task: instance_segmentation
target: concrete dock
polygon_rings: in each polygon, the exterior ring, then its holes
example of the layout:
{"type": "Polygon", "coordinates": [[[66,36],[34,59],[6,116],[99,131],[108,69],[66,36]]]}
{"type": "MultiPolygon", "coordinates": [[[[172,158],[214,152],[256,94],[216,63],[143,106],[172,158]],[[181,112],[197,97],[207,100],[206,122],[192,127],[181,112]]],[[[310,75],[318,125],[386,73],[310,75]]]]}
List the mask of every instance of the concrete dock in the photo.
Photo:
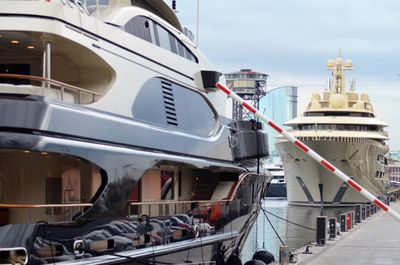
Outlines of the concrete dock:
{"type": "MultiPolygon", "coordinates": [[[[382,211],[365,220],[350,231],[339,236],[333,241],[328,241],[327,245],[323,246],[313,246],[310,249],[313,254],[298,254],[298,264],[305,265],[377,265],[400,264],[400,223],[387,214],[382,211]]],[[[390,205],[395,211],[400,212],[400,202],[390,205]]],[[[302,249],[296,252],[301,253],[302,249]]]]}

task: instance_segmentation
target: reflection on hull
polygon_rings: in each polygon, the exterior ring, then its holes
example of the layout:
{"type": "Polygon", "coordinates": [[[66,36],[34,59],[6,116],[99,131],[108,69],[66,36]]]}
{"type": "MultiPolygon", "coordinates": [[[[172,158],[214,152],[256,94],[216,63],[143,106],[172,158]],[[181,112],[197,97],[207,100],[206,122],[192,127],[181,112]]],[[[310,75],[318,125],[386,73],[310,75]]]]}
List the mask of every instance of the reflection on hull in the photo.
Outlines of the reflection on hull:
{"type": "MultiPolygon", "coordinates": [[[[208,167],[204,168],[204,160],[157,154],[130,149],[29,134],[9,133],[1,132],[1,143],[4,148],[11,148],[10,144],[19,143],[20,150],[33,150],[29,152],[4,149],[3,153],[13,154],[16,163],[24,160],[23,156],[28,156],[35,161],[37,165],[47,166],[40,158],[57,160],[62,157],[81,158],[80,168],[85,167],[85,161],[90,161],[101,168],[101,176],[93,173],[92,185],[98,181],[104,181],[106,175],[109,179],[103,194],[93,193],[94,198],[84,206],[82,201],[75,204],[83,204],[72,211],[67,208],[59,209],[35,208],[21,209],[12,205],[0,205],[7,210],[8,219],[0,229],[0,249],[14,247],[23,247],[27,249],[31,260],[54,262],[70,260],[71,264],[76,262],[76,255],[85,258],[77,264],[104,264],[114,259],[125,262],[133,258],[146,258],[153,252],[153,247],[157,246],[155,254],[164,255],[199,247],[199,244],[207,245],[208,253],[213,255],[223,248],[228,256],[234,247],[240,247],[257,215],[267,179],[263,176],[251,175],[242,178],[233,198],[228,201],[197,201],[191,200],[186,202],[174,201],[161,202],[159,207],[144,204],[139,208],[135,207],[138,203],[132,203],[129,209],[125,199],[132,195],[131,187],[135,187],[135,179],[145,182],[147,177],[144,173],[150,168],[161,167],[185,176],[186,180],[179,180],[183,182],[193,179],[194,175],[214,174],[215,170],[229,170],[234,177],[238,169],[230,165],[207,161],[208,167]],[[58,152],[68,150],[68,156],[59,156],[58,152]],[[46,218],[50,222],[41,222],[41,218],[46,218]],[[126,259],[114,255],[128,255],[126,259]],[[82,243],[82,247],[77,247],[76,243],[82,243]],[[137,160],[140,164],[131,164],[137,160]],[[168,210],[170,215],[164,215],[168,210]]],[[[201,261],[202,257],[197,255],[202,252],[192,251],[192,261],[201,261]]],[[[87,181],[81,173],[79,186],[82,190],[87,189],[83,182],[87,181]]],[[[27,190],[26,196],[35,196],[42,195],[27,190]]],[[[225,173],[221,172],[220,179],[229,180],[225,173]]],[[[44,184],[50,178],[44,177],[44,184]]],[[[8,185],[5,180],[2,185],[8,185]]],[[[104,184],[98,184],[101,189],[104,184]]],[[[38,184],[43,180],[37,179],[38,184]]],[[[2,192],[6,196],[11,194],[2,192]]]]}
{"type": "MultiPolygon", "coordinates": [[[[16,120],[14,124],[5,119],[0,122],[12,129],[0,131],[0,179],[1,183],[0,204],[1,211],[0,244],[0,254],[8,256],[6,249],[18,247],[25,249],[31,264],[61,262],[65,264],[89,264],[124,263],[133,259],[154,258],[166,261],[175,258],[177,263],[183,263],[189,257],[192,262],[210,260],[213,255],[222,251],[226,257],[236,248],[240,250],[259,211],[259,205],[270,177],[249,172],[238,163],[207,158],[207,152],[201,152],[199,157],[189,156],[105,142],[101,139],[82,139],[79,132],[90,130],[85,123],[73,135],[60,135],[51,131],[35,129],[35,124],[43,124],[39,114],[36,119],[31,119],[31,128],[23,130],[16,128],[25,122],[16,120]]],[[[20,98],[4,101],[10,112],[13,106],[35,106],[34,100],[27,105],[20,98]],[[9,105],[10,101],[20,103],[9,105]]],[[[90,125],[92,130],[99,128],[93,119],[90,125]]],[[[55,128],[63,124],[59,122],[46,125],[55,128]]],[[[179,143],[179,134],[171,135],[179,143]]],[[[48,104],[38,100],[38,107],[48,104]]],[[[68,108],[63,107],[64,115],[68,115],[68,108]]],[[[201,148],[214,148],[212,143],[201,148]]],[[[141,130],[146,129],[150,131],[155,129],[142,126],[141,130]]],[[[218,142],[223,133],[215,137],[218,142]]],[[[133,124],[129,130],[136,129],[133,124]]]]}

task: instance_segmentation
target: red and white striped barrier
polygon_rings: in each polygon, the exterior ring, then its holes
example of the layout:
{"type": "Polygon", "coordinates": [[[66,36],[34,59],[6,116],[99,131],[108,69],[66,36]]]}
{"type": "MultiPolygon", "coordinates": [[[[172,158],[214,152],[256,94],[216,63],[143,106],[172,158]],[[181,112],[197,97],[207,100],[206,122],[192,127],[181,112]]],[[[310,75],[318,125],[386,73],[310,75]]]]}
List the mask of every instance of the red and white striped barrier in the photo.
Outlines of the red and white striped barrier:
{"type": "Polygon", "coordinates": [[[314,151],[300,141],[291,135],[271,120],[259,112],[258,110],[251,106],[235,93],[219,82],[215,85],[224,92],[235,101],[239,103],[251,112],[252,112],[254,116],[262,120],[271,127],[288,140],[294,144],[300,149],[335,175],[340,179],[348,184],[357,191],[369,201],[372,202],[400,222],[400,215],[369,192],[354,181],[345,174],[340,170],[327,161],[322,157],[314,151]]]}

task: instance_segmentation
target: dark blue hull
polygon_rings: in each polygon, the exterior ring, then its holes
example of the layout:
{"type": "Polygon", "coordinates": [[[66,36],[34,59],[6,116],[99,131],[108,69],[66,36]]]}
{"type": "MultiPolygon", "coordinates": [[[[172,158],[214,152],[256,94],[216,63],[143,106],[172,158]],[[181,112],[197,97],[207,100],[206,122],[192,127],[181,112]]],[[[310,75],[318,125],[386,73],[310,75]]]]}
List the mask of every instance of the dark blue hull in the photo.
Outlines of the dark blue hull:
{"type": "Polygon", "coordinates": [[[268,187],[266,191],[265,197],[287,197],[286,183],[282,183],[274,184],[276,183],[271,183],[268,187]]]}

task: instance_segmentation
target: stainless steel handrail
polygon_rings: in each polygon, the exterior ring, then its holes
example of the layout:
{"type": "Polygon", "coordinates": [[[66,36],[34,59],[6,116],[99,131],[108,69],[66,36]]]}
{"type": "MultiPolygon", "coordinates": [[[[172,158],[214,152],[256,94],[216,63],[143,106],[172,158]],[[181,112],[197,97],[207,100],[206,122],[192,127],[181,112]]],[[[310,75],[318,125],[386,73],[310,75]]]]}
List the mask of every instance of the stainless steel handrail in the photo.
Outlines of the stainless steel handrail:
{"type": "MultiPolygon", "coordinates": [[[[174,205],[174,209],[176,214],[178,209],[177,205],[190,205],[194,204],[198,206],[198,208],[204,208],[221,203],[227,203],[230,201],[226,199],[222,200],[207,200],[177,201],[171,200],[157,201],[153,201],[129,202],[128,209],[128,216],[131,216],[131,206],[138,206],[140,210],[140,214],[142,211],[142,207],[144,206],[148,206],[149,215],[151,215],[151,206],[155,205],[155,206],[159,205],[159,214],[162,215],[164,214],[164,210],[162,207],[164,205],[174,205]]],[[[168,210],[165,210],[165,211],[168,215],[168,210]]]]}
{"type": "Polygon", "coordinates": [[[131,202],[128,204],[133,205],[151,205],[158,204],[156,205],[163,204],[180,204],[197,203],[197,204],[204,203],[214,203],[223,202],[227,202],[230,200],[214,200],[216,201],[210,200],[198,200],[180,201],[169,200],[165,200],[163,201],[151,201],[131,202]]]}
{"type": "Polygon", "coordinates": [[[79,203],[59,204],[6,204],[2,203],[1,205],[0,203],[0,209],[29,209],[29,215],[28,220],[30,224],[32,221],[32,209],[44,209],[53,208],[51,209],[58,208],[80,208],[80,213],[83,214],[83,209],[86,207],[91,207],[94,205],[91,203],[79,203]]]}
{"type": "Polygon", "coordinates": [[[94,205],[91,203],[73,203],[71,204],[0,204],[0,208],[23,208],[27,209],[42,208],[63,208],[82,207],[91,207],[94,205]]]}
{"type": "MultiPolygon", "coordinates": [[[[96,100],[96,96],[98,97],[102,96],[102,94],[88,90],[78,87],[71,85],[55,80],[42,77],[28,75],[12,74],[8,74],[0,73],[0,78],[7,78],[24,79],[28,79],[28,80],[44,82],[45,84],[49,84],[57,87],[55,89],[59,89],[61,93],[61,101],[62,99],[63,101],[64,97],[65,90],[69,90],[78,93],[78,104],[82,104],[81,103],[82,92],[88,94],[92,96],[92,101],[90,102],[95,102],[96,100]]],[[[43,95],[44,97],[44,92],[43,95]]]]}

